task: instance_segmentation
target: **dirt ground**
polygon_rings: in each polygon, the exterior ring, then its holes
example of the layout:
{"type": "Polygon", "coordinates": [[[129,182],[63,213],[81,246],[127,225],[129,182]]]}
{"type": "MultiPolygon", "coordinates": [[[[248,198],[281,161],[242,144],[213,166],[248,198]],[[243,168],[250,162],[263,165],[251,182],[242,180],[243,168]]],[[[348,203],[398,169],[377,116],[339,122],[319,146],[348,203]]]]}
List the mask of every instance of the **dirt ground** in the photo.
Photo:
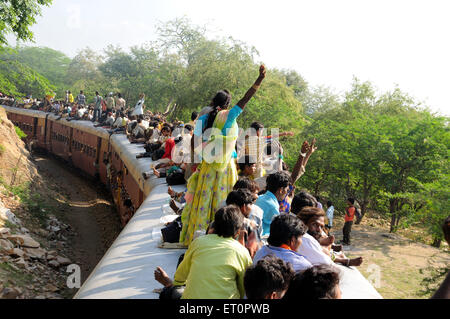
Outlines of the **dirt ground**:
{"type": "Polygon", "coordinates": [[[121,231],[120,221],[109,194],[104,190],[100,184],[91,181],[83,175],[78,174],[78,170],[70,167],[65,163],[49,155],[47,156],[35,156],[35,163],[39,173],[45,181],[58,195],[52,199],[58,204],[58,212],[57,217],[71,226],[74,232],[70,239],[69,250],[65,253],[73,262],[81,266],[81,282],[83,283],[98,263],[121,231]]]}
{"type": "MultiPolygon", "coordinates": [[[[389,226],[381,226],[376,219],[366,216],[360,225],[353,225],[351,235],[351,246],[344,246],[345,254],[350,257],[363,257],[365,262],[358,268],[364,276],[370,280],[380,294],[387,299],[408,299],[429,298],[433,293],[424,292],[425,287],[422,280],[430,276],[432,269],[437,269],[443,267],[450,268],[450,256],[448,245],[444,244],[440,249],[424,244],[416,242],[397,234],[389,234],[389,226]],[[374,276],[378,269],[380,274],[378,286],[374,276]]],[[[331,232],[338,240],[342,240],[343,217],[337,217],[331,232]]],[[[438,283],[442,282],[444,277],[438,283]]]]}

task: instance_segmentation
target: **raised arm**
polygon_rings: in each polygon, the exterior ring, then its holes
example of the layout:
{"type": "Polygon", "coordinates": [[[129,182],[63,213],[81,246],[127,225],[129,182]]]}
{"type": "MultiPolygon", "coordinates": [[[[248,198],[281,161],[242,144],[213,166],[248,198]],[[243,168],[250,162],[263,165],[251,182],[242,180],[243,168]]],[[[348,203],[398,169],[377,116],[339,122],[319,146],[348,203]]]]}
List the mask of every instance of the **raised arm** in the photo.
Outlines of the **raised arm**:
{"type": "Polygon", "coordinates": [[[308,152],[310,146],[308,142],[304,141],[303,145],[302,145],[300,153],[291,175],[291,183],[294,185],[299,178],[303,175],[304,171],[302,173],[302,166],[304,170],[304,166],[303,164],[304,158],[308,155],[304,155],[308,152]]]}
{"type": "Polygon", "coordinates": [[[317,150],[317,146],[315,146],[316,142],[316,139],[314,138],[310,146],[305,158],[304,158],[302,166],[306,167],[307,164],[309,159],[312,154],[313,153],[317,150]]]}
{"type": "Polygon", "coordinates": [[[244,96],[237,104],[242,110],[244,109],[246,105],[256,92],[259,88],[266,75],[266,70],[264,65],[261,65],[259,70],[260,74],[254,84],[247,92],[244,96]]]}

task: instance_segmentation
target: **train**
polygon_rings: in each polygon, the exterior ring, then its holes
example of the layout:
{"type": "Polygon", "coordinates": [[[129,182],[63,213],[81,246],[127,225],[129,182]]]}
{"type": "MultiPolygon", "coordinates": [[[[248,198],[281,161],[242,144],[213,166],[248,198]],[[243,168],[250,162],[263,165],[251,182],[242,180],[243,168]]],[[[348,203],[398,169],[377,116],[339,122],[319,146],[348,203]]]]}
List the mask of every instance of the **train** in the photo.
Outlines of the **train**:
{"type": "Polygon", "coordinates": [[[131,174],[127,164],[122,159],[123,151],[119,144],[112,141],[112,135],[102,128],[95,128],[90,121],[70,121],[50,113],[3,106],[7,114],[9,120],[26,134],[25,142],[34,148],[42,149],[55,155],[94,179],[111,189],[115,204],[123,227],[127,223],[132,215],[140,206],[144,199],[144,184],[142,173],[131,174]]]}

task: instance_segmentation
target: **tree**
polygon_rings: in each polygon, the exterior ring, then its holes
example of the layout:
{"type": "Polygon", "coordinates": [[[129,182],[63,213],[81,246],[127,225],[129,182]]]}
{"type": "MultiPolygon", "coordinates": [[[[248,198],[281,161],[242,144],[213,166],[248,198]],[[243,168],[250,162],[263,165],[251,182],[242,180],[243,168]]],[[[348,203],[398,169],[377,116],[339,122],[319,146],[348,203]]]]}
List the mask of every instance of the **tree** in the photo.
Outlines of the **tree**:
{"type": "Polygon", "coordinates": [[[41,15],[42,6],[49,6],[52,2],[52,0],[2,0],[0,3],[0,45],[7,45],[6,35],[12,33],[15,35],[17,39],[25,41],[29,40],[33,40],[33,34],[29,28],[36,22],[36,17],[41,15]]]}

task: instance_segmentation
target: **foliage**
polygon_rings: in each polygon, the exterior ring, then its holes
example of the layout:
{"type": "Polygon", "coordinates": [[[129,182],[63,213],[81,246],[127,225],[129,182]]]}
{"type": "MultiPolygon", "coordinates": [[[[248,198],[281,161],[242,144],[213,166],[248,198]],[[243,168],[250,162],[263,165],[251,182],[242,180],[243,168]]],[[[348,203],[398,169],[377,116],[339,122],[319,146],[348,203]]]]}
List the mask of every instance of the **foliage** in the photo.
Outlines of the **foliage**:
{"type": "MultiPolygon", "coordinates": [[[[450,190],[448,157],[450,142],[447,118],[437,116],[419,106],[417,102],[398,88],[379,94],[371,83],[354,79],[350,89],[343,95],[336,94],[329,88],[320,86],[312,87],[297,71],[268,69],[267,76],[260,89],[239,118],[238,123],[241,128],[247,128],[253,121],[260,121],[268,128],[293,131],[296,137],[282,139],[285,161],[293,168],[302,140],[316,138],[318,147],[307,166],[305,175],[298,181],[298,187],[307,189],[314,194],[333,201],[337,210],[343,211],[346,197],[355,197],[360,204],[363,216],[369,211],[375,211],[390,220],[391,231],[417,223],[424,224],[437,244],[442,238],[440,225],[446,214],[450,190]]],[[[258,74],[258,50],[232,38],[208,38],[205,28],[193,25],[184,17],[158,25],[159,40],[125,50],[118,46],[108,46],[100,55],[89,48],[82,49],[72,60],[57,51],[46,48],[16,48],[15,52],[6,49],[0,53],[0,90],[7,94],[19,95],[31,94],[39,98],[53,89],[61,96],[67,88],[75,94],[83,90],[89,102],[93,103],[95,90],[102,95],[112,92],[120,92],[127,102],[127,106],[134,106],[140,93],[145,93],[147,110],[162,111],[169,105],[173,106],[169,119],[189,121],[191,112],[200,110],[209,103],[217,91],[227,89],[232,93],[232,104],[236,104],[254,82],[258,74]]]]}
{"type": "Polygon", "coordinates": [[[0,3],[0,45],[4,45],[7,44],[6,35],[12,32],[19,40],[33,40],[33,34],[29,28],[36,22],[36,17],[40,15],[43,6],[49,6],[52,2],[52,0],[2,0],[0,3]]]}
{"type": "Polygon", "coordinates": [[[41,75],[29,66],[20,62],[14,54],[11,54],[11,51],[4,51],[0,56],[0,91],[9,95],[13,95],[17,97],[31,95],[35,97],[40,97],[52,92],[55,89],[45,77],[41,75]]]}
{"type": "Polygon", "coordinates": [[[15,131],[18,136],[18,137],[22,139],[27,137],[27,134],[22,131],[19,127],[15,126],[14,129],[15,127],[15,131]]]}
{"type": "Polygon", "coordinates": [[[4,154],[2,153],[4,153],[6,149],[4,145],[0,144],[0,156],[4,154]]]}

